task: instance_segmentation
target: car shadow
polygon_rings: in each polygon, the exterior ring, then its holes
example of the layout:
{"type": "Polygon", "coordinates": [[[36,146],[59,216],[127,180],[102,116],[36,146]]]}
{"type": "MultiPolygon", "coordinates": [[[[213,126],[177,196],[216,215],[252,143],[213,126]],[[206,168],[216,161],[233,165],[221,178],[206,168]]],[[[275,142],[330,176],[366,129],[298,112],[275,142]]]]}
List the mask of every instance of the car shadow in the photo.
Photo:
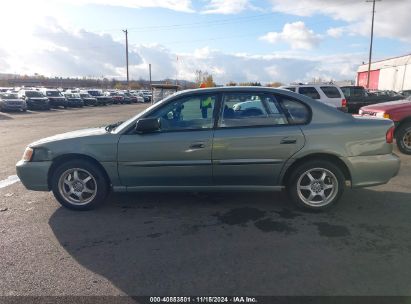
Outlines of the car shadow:
{"type": "Polygon", "coordinates": [[[11,116],[0,113],[0,120],[10,120],[14,118],[12,117],[11,116]]]}
{"type": "Polygon", "coordinates": [[[27,115],[31,114],[31,111],[29,110],[25,111],[7,111],[7,114],[11,116],[23,115],[27,115]]]}
{"type": "MultiPolygon", "coordinates": [[[[111,194],[105,207],[89,212],[75,212],[60,207],[50,218],[49,225],[60,244],[80,265],[106,278],[127,295],[174,295],[223,294],[227,295],[250,294],[255,295],[292,293],[296,294],[327,293],[331,291],[314,282],[321,280],[327,281],[332,273],[341,267],[330,254],[341,255],[347,252],[347,272],[352,266],[351,255],[355,252],[359,260],[361,256],[368,259],[370,255],[385,255],[390,247],[405,240],[411,228],[411,194],[363,189],[347,191],[337,206],[325,213],[305,212],[292,207],[284,193],[161,193],[111,194]],[[400,233],[396,228],[398,221],[402,225],[400,233]],[[317,276],[314,281],[308,276],[317,276]],[[316,259],[309,259],[312,254],[316,259]]],[[[367,278],[371,287],[368,291],[378,293],[382,290],[378,282],[373,282],[373,278],[367,278]]],[[[340,282],[333,277],[333,281],[343,290],[354,284],[353,280],[340,282]]]]}

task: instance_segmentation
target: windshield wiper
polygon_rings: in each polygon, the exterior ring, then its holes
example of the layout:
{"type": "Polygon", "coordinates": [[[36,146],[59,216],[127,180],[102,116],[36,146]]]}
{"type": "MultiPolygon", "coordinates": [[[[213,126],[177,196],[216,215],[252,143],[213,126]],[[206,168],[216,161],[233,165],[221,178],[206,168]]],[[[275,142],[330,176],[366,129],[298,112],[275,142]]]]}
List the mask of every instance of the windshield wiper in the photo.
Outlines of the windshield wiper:
{"type": "Polygon", "coordinates": [[[108,132],[111,132],[112,131],[117,127],[123,123],[123,121],[120,121],[112,124],[108,124],[110,125],[105,126],[105,130],[108,132]]]}

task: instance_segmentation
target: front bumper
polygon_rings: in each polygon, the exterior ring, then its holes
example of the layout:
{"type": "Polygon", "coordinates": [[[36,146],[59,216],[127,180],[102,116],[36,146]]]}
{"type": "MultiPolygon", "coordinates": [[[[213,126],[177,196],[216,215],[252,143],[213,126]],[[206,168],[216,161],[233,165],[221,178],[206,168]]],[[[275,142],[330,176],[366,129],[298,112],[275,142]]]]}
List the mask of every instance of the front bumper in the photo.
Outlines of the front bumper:
{"type": "Polygon", "coordinates": [[[393,154],[348,157],[343,159],[349,168],[351,175],[351,184],[353,188],[358,187],[365,187],[379,185],[388,183],[389,180],[398,174],[400,167],[400,160],[398,156],[392,153],[393,154]]]}
{"type": "Polygon", "coordinates": [[[66,107],[68,106],[68,102],[66,100],[62,99],[53,99],[49,98],[50,102],[50,105],[54,107],[56,107],[61,106],[66,107]]]}
{"type": "Polygon", "coordinates": [[[0,106],[1,109],[7,111],[23,111],[27,110],[27,106],[24,104],[15,105],[11,104],[5,104],[0,106]]]}
{"type": "Polygon", "coordinates": [[[48,100],[47,102],[43,101],[33,101],[29,100],[28,102],[27,100],[27,107],[30,109],[48,109],[50,106],[48,100]]]}
{"type": "Polygon", "coordinates": [[[26,162],[21,160],[16,164],[16,168],[17,174],[19,178],[25,187],[30,190],[39,191],[49,191],[48,178],[48,173],[52,163],[51,161],[33,162],[26,162]]]}

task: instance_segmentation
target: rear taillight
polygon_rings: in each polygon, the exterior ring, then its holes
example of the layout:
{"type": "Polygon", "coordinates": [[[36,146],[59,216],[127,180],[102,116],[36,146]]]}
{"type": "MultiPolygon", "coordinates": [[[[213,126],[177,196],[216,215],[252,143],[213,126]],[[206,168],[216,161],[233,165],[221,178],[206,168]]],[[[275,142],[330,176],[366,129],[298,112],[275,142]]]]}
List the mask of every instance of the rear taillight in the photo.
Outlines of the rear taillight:
{"type": "Polygon", "coordinates": [[[342,99],[342,104],[341,102],[342,107],[346,107],[347,106],[347,102],[346,99],[342,99]]]}
{"type": "Polygon", "coordinates": [[[389,143],[393,143],[394,135],[394,133],[395,127],[393,126],[387,131],[386,136],[386,142],[389,143]]]}

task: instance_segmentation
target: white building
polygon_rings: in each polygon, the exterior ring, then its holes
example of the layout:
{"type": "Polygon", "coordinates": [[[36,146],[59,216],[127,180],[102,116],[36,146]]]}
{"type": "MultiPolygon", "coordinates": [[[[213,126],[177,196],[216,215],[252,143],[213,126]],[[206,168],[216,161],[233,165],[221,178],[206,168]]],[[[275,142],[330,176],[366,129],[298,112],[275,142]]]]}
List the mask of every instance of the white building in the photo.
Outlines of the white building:
{"type": "MultiPolygon", "coordinates": [[[[369,89],[376,90],[392,90],[396,91],[407,90],[411,90],[411,65],[411,54],[402,56],[374,62],[371,65],[370,80],[369,89]]],[[[357,72],[357,84],[366,87],[367,85],[368,63],[360,66],[357,72]]]]}

